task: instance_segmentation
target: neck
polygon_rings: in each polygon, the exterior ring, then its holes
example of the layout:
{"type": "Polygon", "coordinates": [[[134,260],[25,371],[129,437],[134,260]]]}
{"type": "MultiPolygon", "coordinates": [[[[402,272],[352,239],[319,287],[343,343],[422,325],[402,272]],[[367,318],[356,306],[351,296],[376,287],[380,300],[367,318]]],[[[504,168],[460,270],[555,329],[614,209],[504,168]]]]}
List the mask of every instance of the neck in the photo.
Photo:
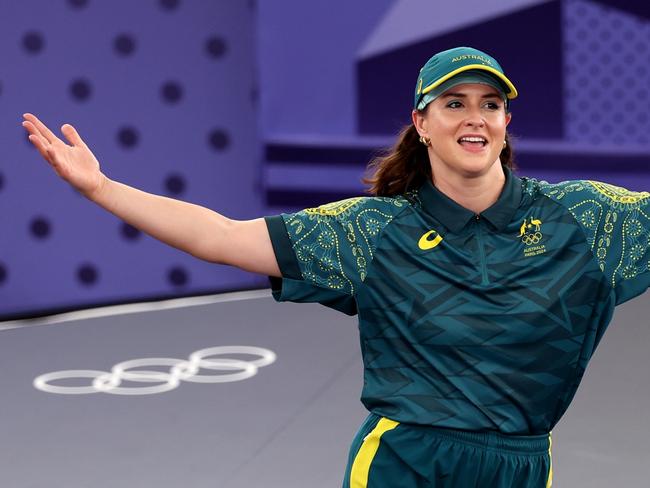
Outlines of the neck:
{"type": "Polygon", "coordinates": [[[478,215],[495,203],[498,199],[503,189],[505,182],[505,174],[500,162],[496,161],[485,174],[470,177],[454,172],[435,171],[432,167],[433,181],[434,185],[437,189],[455,202],[478,215]]]}

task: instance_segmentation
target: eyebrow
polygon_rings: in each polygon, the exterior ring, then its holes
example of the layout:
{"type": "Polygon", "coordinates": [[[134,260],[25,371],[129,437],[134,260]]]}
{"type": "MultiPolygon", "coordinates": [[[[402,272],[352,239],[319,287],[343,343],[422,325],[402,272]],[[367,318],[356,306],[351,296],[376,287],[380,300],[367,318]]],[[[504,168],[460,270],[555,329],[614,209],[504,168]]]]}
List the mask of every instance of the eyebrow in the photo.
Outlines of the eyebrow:
{"type": "MultiPolygon", "coordinates": [[[[463,93],[446,93],[441,96],[441,98],[451,98],[449,97],[465,98],[468,96],[467,95],[463,93]]],[[[501,99],[501,98],[498,94],[494,93],[490,94],[487,94],[482,96],[481,98],[496,98],[501,99]]]]}

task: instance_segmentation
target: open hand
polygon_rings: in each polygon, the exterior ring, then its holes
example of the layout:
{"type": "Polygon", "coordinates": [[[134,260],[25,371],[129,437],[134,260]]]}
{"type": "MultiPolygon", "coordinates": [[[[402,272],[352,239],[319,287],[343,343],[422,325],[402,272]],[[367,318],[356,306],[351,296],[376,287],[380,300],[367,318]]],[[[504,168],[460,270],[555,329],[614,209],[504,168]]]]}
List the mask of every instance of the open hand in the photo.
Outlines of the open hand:
{"type": "Polygon", "coordinates": [[[101,173],[99,163],[93,154],[83,141],[74,127],[68,124],[62,126],[61,131],[70,144],[70,146],[60,139],[44,124],[34,115],[28,113],[23,115],[24,119],[22,126],[29,132],[29,139],[43,157],[53,168],[57,174],[85,196],[90,198],[100,191],[106,180],[106,176],[101,173]]]}

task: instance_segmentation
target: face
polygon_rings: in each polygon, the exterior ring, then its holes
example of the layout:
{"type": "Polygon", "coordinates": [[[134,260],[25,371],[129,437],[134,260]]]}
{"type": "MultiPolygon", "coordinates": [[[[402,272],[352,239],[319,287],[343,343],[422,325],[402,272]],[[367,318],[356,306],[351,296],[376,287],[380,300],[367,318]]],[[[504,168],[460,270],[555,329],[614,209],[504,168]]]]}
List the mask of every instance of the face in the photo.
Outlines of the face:
{"type": "Polygon", "coordinates": [[[505,113],[505,104],[498,91],[491,86],[479,84],[462,84],[451,88],[431,102],[422,114],[413,110],[413,121],[420,135],[430,138],[431,142],[428,152],[434,175],[441,171],[454,172],[466,177],[478,176],[487,173],[493,165],[499,163],[499,156],[504,146],[506,128],[512,116],[505,113]]]}

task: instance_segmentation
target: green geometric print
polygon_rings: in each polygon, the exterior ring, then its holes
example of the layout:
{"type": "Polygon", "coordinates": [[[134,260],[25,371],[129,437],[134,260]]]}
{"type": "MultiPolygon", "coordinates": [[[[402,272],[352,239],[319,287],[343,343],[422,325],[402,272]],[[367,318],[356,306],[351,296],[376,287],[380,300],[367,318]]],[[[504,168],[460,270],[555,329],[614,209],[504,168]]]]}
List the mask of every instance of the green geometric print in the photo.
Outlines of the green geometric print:
{"type": "Polygon", "coordinates": [[[445,197],[429,181],[416,191],[396,198],[374,197],[355,198],[293,213],[265,218],[283,278],[270,280],[276,301],[317,302],[349,314],[358,313],[361,349],[364,363],[364,384],[361,400],[372,413],[402,422],[474,431],[495,431],[507,434],[548,434],[569,406],[587,366],[612,317],[614,306],[644,292],[650,285],[650,196],[598,182],[572,181],[554,184],[513,176],[506,167],[506,184],[498,202],[478,216],[445,197]]]}

